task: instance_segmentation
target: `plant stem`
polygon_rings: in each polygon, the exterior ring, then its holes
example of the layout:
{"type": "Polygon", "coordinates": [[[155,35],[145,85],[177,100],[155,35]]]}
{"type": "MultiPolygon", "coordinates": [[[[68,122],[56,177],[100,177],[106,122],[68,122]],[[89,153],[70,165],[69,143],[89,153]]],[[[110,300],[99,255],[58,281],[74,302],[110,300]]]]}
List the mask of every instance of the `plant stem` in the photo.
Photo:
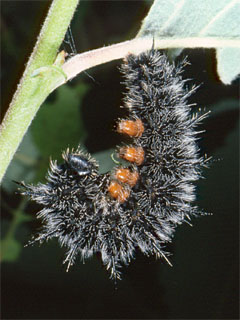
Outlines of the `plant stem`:
{"type": "Polygon", "coordinates": [[[28,62],[22,78],[13,97],[12,101],[0,128],[0,181],[1,181],[10,162],[30,124],[41,104],[52,91],[58,83],[62,83],[64,77],[62,73],[56,68],[51,67],[56,58],[59,47],[61,44],[79,1],[80,0],[53,0],[37,41],[33,51],[28,62]],[[39,72],[35,73],[38,68],[39,72]]]}
{"type": "MultiPolygon", "coordinates": [[[[135,38],[135,39],[123,42],[100,48],[79,54],[73,57],[67,61],[63,64],[62,68],[68,80],[73,78],[82,71],[103,63],[123,58],[129,53],[136,54],[136,55],[144,51],[152,48],[153,44],[153,38],[135,38]]],[[[231,47],[240,48],[240,39],[231,39],[208,37],[201,37],[179,38],[169,37],[171,38],[154,39],[154,47],[162,49],[179,48],[212,48],[231,47]]]]}

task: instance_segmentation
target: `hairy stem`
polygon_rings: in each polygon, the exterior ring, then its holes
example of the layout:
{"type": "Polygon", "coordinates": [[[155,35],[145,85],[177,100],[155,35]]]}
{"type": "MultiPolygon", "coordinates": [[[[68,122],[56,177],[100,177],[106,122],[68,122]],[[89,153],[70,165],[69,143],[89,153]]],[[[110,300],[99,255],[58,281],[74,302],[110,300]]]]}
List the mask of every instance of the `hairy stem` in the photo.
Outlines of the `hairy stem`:
{"type": "Polygon", "coordinates": [[[82,71],[103,63],[123,58],[129,53],[138,54],[153,47],[162,49],[179,48],[208,48],[231,47],[236,47],[240,48],[240,39],[225,39],[210,37],[205,37],[175,38],[171,37],[171,38],[154,39],[152,38],[138,38],[120,43],[104,47],[86,52],[77,55],[65,62],[62,68],[68,80],[73,78],[82,71]]]}
{"type": "Polygon", "coordinates": [[[28,62],[24,73],[15,93],[11,103],[0,128],[0,181],[1,181],[9,164],[21,141],[37,111],[40,106],[53,89],[66,79],[58,66],[52,66],[56,58],[59,47],[63,40],[79,0],[53,0],[33,51],[28,62]]]}

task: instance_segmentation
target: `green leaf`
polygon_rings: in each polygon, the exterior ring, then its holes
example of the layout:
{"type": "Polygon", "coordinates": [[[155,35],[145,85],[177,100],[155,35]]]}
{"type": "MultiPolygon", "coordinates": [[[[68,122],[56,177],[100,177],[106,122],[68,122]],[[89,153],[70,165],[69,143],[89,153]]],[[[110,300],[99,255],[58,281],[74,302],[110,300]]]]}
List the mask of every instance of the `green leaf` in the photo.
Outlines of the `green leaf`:
{"type": "Polygon", "coordinates": [[[6,238],[0,241],[1,245],[1,261],[5,261],[12,262],[16,260],[17,260],[21,250],[21,246],[19,242],[13,238],[6,238]]]}
{"type": "Polygon", "coordinates": [[[80,115],[79,106],[80,108],[82,99],[88,88],[85,84],[80,84],[75,87],[70,87],[66,85],[58,88],[56,92],[57,96],[54,102],[47,102],[43,104],[32,124],[31,129],[32,135],[34,140],[42,155],[48,158],[50,154],[53,159],[59,159],[62,151],[68,147],[78,146],[80,139],[83,139],[84,130],[80,115]]]}
{"type": "Polygon", "coordinates": [[[32,217],[24,212],[23,210],[25,206],[26,202],[27,201],[22,201],[20,204],[19,208],[16,209],[11,211],[13,218],[9,221],[7,222],[3,220],[2,226],[1,227],[1,231],[4,236],[0,243],[1,245],[1,261],[6,261],[11,262],[15,261],[18,257],[20,253],[22,246],[15,238],[20,225],[27,221],[31,221],[32,217]]]}
{"type": "MultiPolygon", "coordinates": [[[[171,1],[161,0],[155,0],[138,34],[138,37],[151,37],[155,39],[163,39],[167,37],[179,38],[200,37],[210,38],[211,44],[211,37],[221,40],[223,44],[222,48],[217,48],[217,68],[221,81],[229,85],[237,76],[240,72],[240,48],[234,48],[226,47],[226,40],[240,39],[240,25],[239,21],[240,13],[240,2],[237,0],[200,0],[175,0],[171,1]]],[[[180,53],[180,50],[176,50],[176,55],[180,53]]]]}
{"type": "Polygon", "coordinates": [[[116,167],[116,162],[115,164],[111,156],[111,155],[115,153],[115,150],[113,149],[109,149],[99,152],[95,153],[92,155],[94,159],[98,162],[99,166],[99,172],[100,174],[108,172],[112,170],[115,165],[116,167]]]}
{"type": "Polygon", "coordinates": [[[24,137],[20,145],[18,150],[9,166],[2,182],[2,186],[4,190],[10,193],[14,191],[19,187],[12,180],[18,181],[22,181],[23,180],[27,183],[32,182],[35,176],[36,164],[37,159],[40,154],[33,141],[29,130],[24,137]]]}
{"type": "Polygon", "coordinates": [[[232,80],[234,80],[239,75],[240,71],[240,49],[236,48],[221,48],[217,50],[217,69],[219,76],[223,83],[227,84],[231,84],[232,80]]]}

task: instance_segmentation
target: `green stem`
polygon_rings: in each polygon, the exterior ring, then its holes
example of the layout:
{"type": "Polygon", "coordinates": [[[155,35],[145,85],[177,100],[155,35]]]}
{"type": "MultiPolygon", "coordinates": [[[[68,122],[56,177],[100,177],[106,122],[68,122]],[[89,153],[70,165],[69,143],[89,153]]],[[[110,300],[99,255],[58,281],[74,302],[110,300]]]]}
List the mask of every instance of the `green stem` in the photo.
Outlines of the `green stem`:
{"type": "Polygon", "coordinates": [[[0,128],[0,181],[1,181],[11,160],[30,124],[40,106],[46,98],[56,86],[59,82],[63,82],[64,75],[58,65],[52,66],[55,60],[59,49],[79,1],[80,0],[53,0],[37,41],[33,51],[28,61],[26,69],[15,93],[12,101],[0,128]]]}

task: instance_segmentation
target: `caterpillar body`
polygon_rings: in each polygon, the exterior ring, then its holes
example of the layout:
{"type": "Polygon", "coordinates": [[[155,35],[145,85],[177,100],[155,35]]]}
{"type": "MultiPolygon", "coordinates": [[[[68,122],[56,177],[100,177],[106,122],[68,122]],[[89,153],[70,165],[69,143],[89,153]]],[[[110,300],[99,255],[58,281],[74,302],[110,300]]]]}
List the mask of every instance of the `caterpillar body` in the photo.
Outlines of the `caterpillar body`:
{"type": "Polygon", "coordinates": [[[83,261],[99,251],[103,263],[113,279],[120,279],[121,275],[120,269],[122,265],[128,265],[133,258],[136,250],[140,250],[144,254],[164,258],[170,263],[163,247],[167,242],[171,242],[176,226],[189,220],[191,216],[199,214],[199,209],[194,205],[195,195],[194,181],[201,177],[201,167],[206,165],[206,159],[200,155],[196,142],[196,127],[207,114],[191,116],[191,106],[187,104],[187,99],[195,89],[187,90],[181,75],[185,62],[177,66],[169,63],[166,56],[153,49],[136,56],[131,54],[127,56],[121,69],[124,76],[127,90],[124,99],[124,106],[128,111],[128,118],[119,120],[116,130],[132,139],[131,145],[124,145],[118,148],[118,156],[128,162],[127,166],[119,165],[106,174],[98,174],[98,165],[91,156],[83,153],[79,147],[75,150],[68,150],[63,153],[63,163],[59,165],[55,161],[51,161],[46,184],[31,185],[21,184],[25,187],[21,192],[44,206],[36,216],[44,221],[41,232],[29,243],[57,238],[60,244],[68,249],[66,256],[67,270],[74,262],[79,253],[83,261]]]}

